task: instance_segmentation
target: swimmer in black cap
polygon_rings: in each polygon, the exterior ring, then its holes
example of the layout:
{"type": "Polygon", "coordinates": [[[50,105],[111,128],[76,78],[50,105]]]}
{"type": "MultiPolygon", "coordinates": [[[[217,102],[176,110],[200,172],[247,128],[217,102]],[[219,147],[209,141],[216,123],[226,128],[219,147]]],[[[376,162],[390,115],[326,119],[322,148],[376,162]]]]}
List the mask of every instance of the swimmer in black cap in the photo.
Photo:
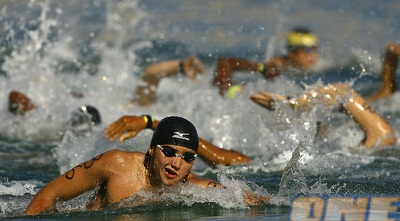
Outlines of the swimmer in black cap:
{"type": "Polygon", "coordinates": [[[174,145],[183,146],[197,152],[198,146],[198,137],[197,132],[194,126],[188,121],[182,118],[178,117],[167,117],[162,120],[158,125],[155,130],[151,142],[150,146],[165,145],[174,145]]]}
{"type": "Polygon", "coordinates": [[[221,95],[225,95],[226,91],[231,87],[235,87],[232,80],[233,79],[232,75],[233,71],[249,71],[259,73],[267,78],[273,78],[280,75],[283,69],[292,68],[305,71],[310,69],[317,62],[318,56],[317,47],[318,49],[318,39],[316,35],[306,28],[295,28],[289,32],[286,37],[287,55],[273,57],[264,63],[265,62],[254,62],[244,59],[232,57],[225,57],[219,58],[216,69],[213,84],[219,87],[221,95]]]}
{"type": "Polygon", "coordinates": [[[88,105],[84,105],[79,108],[71,113],[71,117],[68,123],[68,128],[76,134],[78,134],[86,132],[91,131],[92,127],[101,124],[101,116],[99,112],[94,106],[88,105]]]}
{"type": "MultiPolygon", "coordinates": [[[[142,130],[147,128],[151,129],[155,129],[155,128],[159,122],[148,115],[141,116],[129,115],[124,115],[117,120],[110,124],[105,131],[107,137],[112,142],[119,138],[119,141],[122,142],[128,139],[136,136],[142,130]]],[[[228,166],[237,165],[241,165],[249,163],[250,159],[245,155],[236,151],[227,149],[223,149],[216,146],[210,143],[199,137],[198,140],[198,147],[197,152],[200,157],[211,166],[222,165],[228,166]]],[[[195,143],[190,146],[195,146],[195,143]]]]}
{"type": "Polygon", "coordinates": [[[186,182],[190,174],[190,170],[197,156],[198,142],[198,138],[197,131],[193,124],[184,118],[172,116],[174,117],[167,117],[160,121],[153,134],[149,150],[147,151],[144,163],[145,167],[149,170],[149,175],[156,175],[150,181],[161,182],[165,185],[173,185],[182,182],[186,182]],[[166,157],[160,161],[152,157],[157,151],[158,150],[166,157]],[[171,157],[175,159],[172,162],[167,159],[171,157]],[[177,162],[178,158],[181,162],[177,162]],[[149,165],[155,165],[152,167],[149,165]]]}
{"type": "MultiPolygon", "coordinates": [[[[213,187],[223,187],[221,184],[209,179],[200,179],[195,174],[190,171],[197,156],[198,142],[198,138],[196,130],[192,123],[185,119],[180,117],[167,117],[159,122],[154,134],[150,145],[146,154],[139,152],[132,152],[117,150],[111,150],[97,156],[75,167],[69,171],[53,180],[37,193],[25,212],[26,215],[33,215],[51,211],[51,210],[58,201],[64,201],[72,199],[92,189],[99,188],[89,208],[94,209],[100,209],[130,197],[140,190],[161,191],[163,186],[173,186],[179,184],[192,183],[197,185],[202,188],[213,187]]],[[[245,204],[254,205],[259,205],[268,201],[267,197],[253,194],[246,191],[243,195],[245,204]]],[[[151,127],[152,121],[148,121],[146,126],[151,127]]]]}

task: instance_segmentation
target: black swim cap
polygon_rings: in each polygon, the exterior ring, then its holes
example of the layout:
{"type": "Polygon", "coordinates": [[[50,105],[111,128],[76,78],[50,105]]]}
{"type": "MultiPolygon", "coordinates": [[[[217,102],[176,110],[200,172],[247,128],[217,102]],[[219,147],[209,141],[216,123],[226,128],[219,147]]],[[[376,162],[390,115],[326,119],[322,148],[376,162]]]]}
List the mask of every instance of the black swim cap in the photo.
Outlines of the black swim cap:
{"type": "Polygon", "coordinates": [[[175,116],[170,116],[172,117],[167,117],[161,120],[154,131],[150,146],[153,146],[167,144],[182,146],[193,150],[197,152],[198,146],[198,136],[197,131],[194,125],[190,122],[184,118],[175,116]]]}
{"type": "Polygon", "coordinates": [[[92,130],[92,127],[101,124],[101,117],[99,111],[94,107],[90,105],[86,105],[76,109],[76,110],[71,113],[71,117],[68,122],[68,126],[70,130],[77,134],[85,133],[92,130]]]}
{"type": "Polygon", "coordinates": [[[88,105],[84,105],[86,106],[82,106],[80,109],[91,122],[93,125],[97,125],[101,123],[101,117],[99,112],[94,106],[88,105]]]}

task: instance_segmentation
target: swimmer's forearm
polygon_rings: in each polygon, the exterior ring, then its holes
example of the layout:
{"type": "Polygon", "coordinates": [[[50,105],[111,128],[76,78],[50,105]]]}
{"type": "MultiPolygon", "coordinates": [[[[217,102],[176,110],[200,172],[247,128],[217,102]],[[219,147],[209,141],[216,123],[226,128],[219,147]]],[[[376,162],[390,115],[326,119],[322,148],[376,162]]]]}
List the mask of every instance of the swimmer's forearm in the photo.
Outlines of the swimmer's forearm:
{"type": "Polygon", "coordinates": [[[53,207],[56,202],[56,198],[52,197],[55,194],[46,194],[42,188],[36,195],[32,201],[29,205],[25,212],[25,215],[35,215],[43,213],[48,211],[53,207]]]}
{"type": "Polygon", "coordinates": [[[246,164],[250,162],[250,159],[245,155],[241,153],[231,150],[223,149],[216,146],[210,143],[199,137],[199,144],[198,153],[200,157],[208,163],[214,166],[216,165],[220,165],[221,164],[226,166],[237,165],[241,165],[246,164]]]}
{"type": "Polygon", "coordinates": [[[146,72],[145,70],[144,76],[149,76],[161,78],[163,76],[169,76],[174,75],[179,73],[181,68],[180,67],[180,60],[171,60],[169,61],[165,61],[158,63],[150,65],[146,68],[146,72]]]}
{"type": "Polygon", "coordinates": [[[392,43],[390,43],[387,48],[388,53],[389,53],[395,56],[400,56],[400,44],[392,43]]]}

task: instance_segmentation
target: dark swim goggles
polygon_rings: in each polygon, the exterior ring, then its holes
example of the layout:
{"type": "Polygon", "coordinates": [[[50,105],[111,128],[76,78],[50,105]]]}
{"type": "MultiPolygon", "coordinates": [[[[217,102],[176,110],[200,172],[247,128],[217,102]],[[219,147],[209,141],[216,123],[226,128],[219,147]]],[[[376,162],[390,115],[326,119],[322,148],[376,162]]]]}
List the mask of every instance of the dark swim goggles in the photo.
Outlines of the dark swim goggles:
{"type": "Polygon", "coordinates": [[[180,157],[188,163],[191,163],[197,156],[197,154],[187,152],[187,153],[182,154],[178,154],[176,149],[172,148],[173,147],[157,145],[157,149],[158,147],[163,153],[166,157],[180,157]]]}
{"type": "Polygon", "coordinates": [[[301,48],[301,50],[302,48],[304,52],[308,54],[309,53],[315,52],[317,48],[318,47],[312,46],[305,46],[301,48]]]}
{"type": "Polygon", "coordinates": [[[288,51],[293,53],[294,52],[298,52],[296,51],[302,50],[306,53],[308,54],[316,51],[317,50],[317,46],[288,46],[288,51]]]}

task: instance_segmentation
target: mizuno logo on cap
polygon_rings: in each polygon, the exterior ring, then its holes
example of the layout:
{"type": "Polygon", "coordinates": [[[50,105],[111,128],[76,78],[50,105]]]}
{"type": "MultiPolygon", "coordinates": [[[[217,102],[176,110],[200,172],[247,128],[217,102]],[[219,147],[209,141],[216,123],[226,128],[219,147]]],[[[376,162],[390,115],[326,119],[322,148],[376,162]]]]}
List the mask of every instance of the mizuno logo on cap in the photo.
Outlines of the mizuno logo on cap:
{"type": "Polygon", "coordinates": [[[190,139],[186,137],[183,136],[188,136],[189,134],[190,133],[186,133],[174,132],[174,136],[173,134],[172,138],[182,139],[190,141],[190,139]]]}

